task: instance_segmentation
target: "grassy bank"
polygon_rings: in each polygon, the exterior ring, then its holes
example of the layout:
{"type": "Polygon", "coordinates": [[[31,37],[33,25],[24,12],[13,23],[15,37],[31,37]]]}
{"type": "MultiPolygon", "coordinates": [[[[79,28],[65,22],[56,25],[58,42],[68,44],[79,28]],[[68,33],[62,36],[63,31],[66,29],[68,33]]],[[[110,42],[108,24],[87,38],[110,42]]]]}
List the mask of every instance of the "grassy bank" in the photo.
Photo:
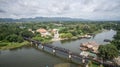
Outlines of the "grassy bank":
{"type": "Polygon", "coordinates": [[[21,43],[9,42],[0,42],[0,50],[3,50],[16,48],[21,47],[28,44],[30,42],[25,41],[21,43]]]}

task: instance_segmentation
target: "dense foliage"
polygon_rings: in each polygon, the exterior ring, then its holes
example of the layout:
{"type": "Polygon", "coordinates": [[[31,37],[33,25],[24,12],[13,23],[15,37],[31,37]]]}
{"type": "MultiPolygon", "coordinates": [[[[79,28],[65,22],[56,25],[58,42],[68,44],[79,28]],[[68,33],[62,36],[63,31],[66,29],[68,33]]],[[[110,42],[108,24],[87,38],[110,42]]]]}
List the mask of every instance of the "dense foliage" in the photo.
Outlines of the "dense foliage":
{"type": "Polygon", "coordinates": [[[99,50],[98,48],[99,54],[99,56],[103,58],[104,60],[109,59],[110,60],[116,57],[118,57],[120,48],[120,24],[119,23],[115,23],[113,24],[112,22],[111,24],[105,25],[104,26],[105,29],[112,29],[116,30],[117,33],[116,34],[114,37],[114,40],[110,42],[112,43],[110,44],[104,45],[100,45],[99,50]]]}
{"type": "Polygon", "coordinates": [[[33,35],[34,34],[28,31],[24,28],[24,29],[19,26],[22,26],[21,23],[0,23],[0,41],[5,42],[19,42],[19,43],[23,42],[23,37],[22,36],[32,37],[33,35]]]}
{"type": "Polygon", "coordinates": [[[59,29],[59,33],[61,38],[69,38],[67,39],[78,38],[80,36],[91,33],[93,33],[93,34],[97,32],[102,30],[103,29],[113,29],[117,30],[117,35],[114,36],[115,40],[112,41],[113,45],[115,45],[119,50],[120,48],[120,44],[119,46],[120,40],[119,42],[120,34],[119,36],[120,31],[119,33],[120,28],[119,27],[119,23],[107,22],[106,23],[102,22],[25,22],[27,23],[23,22],[5,23],[4,22],[2,23],[1,21],[0,26],[0,42],[15,42],[20,43],[24,41],[23,37],[29,37],[34,39],[37,40],[41,41],[45,43],[45,42],[49,42],[53,37],[53,34],[52,36],[42,37],[41,37],[40,33],[38,33],[36,32],[35,31],[40,28],[43,28],[49,31],[53,29],[59,29]],[[30,31],[29,30],[30,28],[33,31],[36,33],[34,33],[30,31]]]}
{"type": "Polygon", "coordinates": [[[115,36],[114,35],[114,39],[111,43],[115,45],[119,51],[120,49],[120,24],[117,24],[116,29],[115,29],[117,32],[115,36]]]}
{"type": "Polygon", "coordinates": [[[99,50],[98,48],[99,54],[99,56],[103,58],[105,60],[110,59],[108,60],[113,60],[111,59],[118,57],[118,52],[117,48],[113,45],[112,44],[108,44],[106,45],[100,45],[99,50]]]}

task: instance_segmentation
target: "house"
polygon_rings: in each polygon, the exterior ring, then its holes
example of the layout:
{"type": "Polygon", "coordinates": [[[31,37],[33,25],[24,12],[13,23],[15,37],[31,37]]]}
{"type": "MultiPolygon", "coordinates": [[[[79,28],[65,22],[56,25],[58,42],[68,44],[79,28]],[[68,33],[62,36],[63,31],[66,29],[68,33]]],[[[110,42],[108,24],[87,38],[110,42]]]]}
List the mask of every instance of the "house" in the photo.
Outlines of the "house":
{"type": "Polygon", "coordinates": [[[52,35],[45,29],[43,28],[39,28],[41,29],[37,29],[36,32],[39,32],[41,35],[42,36],[52,35]]]}

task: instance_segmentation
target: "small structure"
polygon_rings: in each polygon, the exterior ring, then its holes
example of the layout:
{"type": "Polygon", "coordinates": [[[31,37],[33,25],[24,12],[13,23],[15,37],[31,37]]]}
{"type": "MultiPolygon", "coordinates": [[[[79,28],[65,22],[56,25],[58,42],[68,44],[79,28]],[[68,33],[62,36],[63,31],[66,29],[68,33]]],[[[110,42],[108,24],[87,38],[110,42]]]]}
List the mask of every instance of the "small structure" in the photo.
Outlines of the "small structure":
{"type": "Polygon", "coordinates": [[[56,39],[60,38],[59,37],[58,29],[53,29],[52,32],[54,34],[54,38],[56,39]]]}
{"type": "Polygon", "coordinates": [[[86,57],[89,55],[89,52],[83,51],[79,54],[86,57]]]}
{"type": "Polygon", "coordinates": [[[87,50],[91,51],[95,53],[99,53],[98,52],[99,45],[95,42],[94,41],[92,42],[81,43],[80,48],[82,50],[87,50]]]}
{"type": "Polygon", "coordinates": [[[97,57],[96,54],[85,51],[83,51],[79,54],[85,57],[89,57],[87,56],[95,58],[97,57]]]}
{"type": "Polygon", "coordinates": [[[42,35],[40,36],[46,36],[51,34],[45,29],[41,28],[39,29],[37,29],[36,32],[38,32],[42,35]]]}
{"type": "Polygon", "coordinates": [[[33,33],[34,33],[36,32],[31,29],[29,29],[27,30],[33,33]]]}

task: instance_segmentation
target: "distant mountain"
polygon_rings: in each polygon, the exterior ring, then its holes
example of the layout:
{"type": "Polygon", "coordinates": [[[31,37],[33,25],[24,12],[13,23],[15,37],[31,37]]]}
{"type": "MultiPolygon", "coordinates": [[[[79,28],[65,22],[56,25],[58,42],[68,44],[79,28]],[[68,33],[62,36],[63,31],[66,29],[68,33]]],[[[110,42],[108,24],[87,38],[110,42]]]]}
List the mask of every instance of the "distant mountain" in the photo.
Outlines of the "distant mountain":
{"type": "Polygon", "coordinates": [[[23,18],[19,19],[5,18],[0,18],[0,22],[27,22],[34,21],[32,22],[41,21],[89,21],[86,19],[76,18],[62,17],[37,17],[33,18],[23,18]]]}

